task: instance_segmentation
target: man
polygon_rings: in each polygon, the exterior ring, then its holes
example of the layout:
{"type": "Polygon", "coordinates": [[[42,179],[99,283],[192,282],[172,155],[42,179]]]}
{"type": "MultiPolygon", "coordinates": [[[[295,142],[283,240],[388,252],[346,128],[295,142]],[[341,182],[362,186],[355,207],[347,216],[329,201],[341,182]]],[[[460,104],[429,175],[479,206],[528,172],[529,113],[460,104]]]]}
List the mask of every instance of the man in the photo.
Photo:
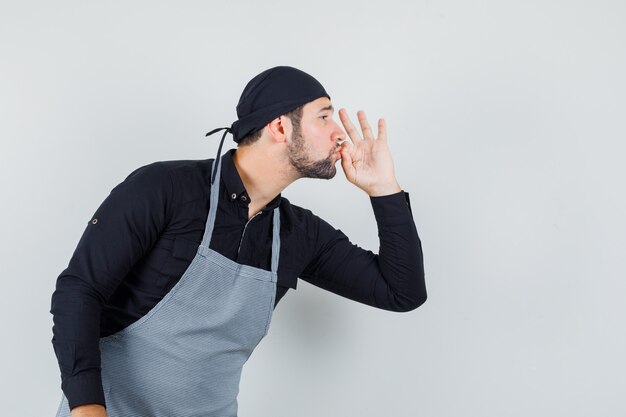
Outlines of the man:
{"type": "Polygon", "coordinates": [[[274,307],[289,288],[296,288],[297,277],[342,296],[386,310],[411,311],[426,301],[421,245],[410,211],[408,194],[402,191],[395,177],[383,119],[379,119],[376,139],[363,111],[358,112],[362,138],[343,108],[338,114],[351,142],[333,118],[334,109],[326,91],[315,78],[293,67],[281,66],[263,71],[247,84],[237,106],[238,119],[230,127],[213,130],[225,130],[215,160],[161,161],[137,169],[113,190],[91,219],[66,270],[58,277],[50,311],[54,315],[53,344],[61,369],[63,397],[56,416],[236,416],[239,379],[243,365],[262,338],[267,334],[274,307]],[[310,211],[291,204],[280,192],[300,177],[333,179],[339,160],[347,180],[369,194],[379,230],[380,248],[378,256],[351,243],[346,236],[310,211]],[[232,133],[238,147],[220,155],[225,134],[232,133]]]}

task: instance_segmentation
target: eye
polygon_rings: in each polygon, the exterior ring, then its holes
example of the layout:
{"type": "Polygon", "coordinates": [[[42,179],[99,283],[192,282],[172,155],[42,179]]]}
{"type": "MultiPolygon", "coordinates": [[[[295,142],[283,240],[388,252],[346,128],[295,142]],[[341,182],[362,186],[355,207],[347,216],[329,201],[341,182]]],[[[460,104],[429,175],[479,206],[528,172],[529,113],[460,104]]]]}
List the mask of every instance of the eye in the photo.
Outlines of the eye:
{"type": "Polygon", "coordinates": [[[323,116],[319,117],[322,119],[324,119],[330,117],[326,115],[323,116]]]}

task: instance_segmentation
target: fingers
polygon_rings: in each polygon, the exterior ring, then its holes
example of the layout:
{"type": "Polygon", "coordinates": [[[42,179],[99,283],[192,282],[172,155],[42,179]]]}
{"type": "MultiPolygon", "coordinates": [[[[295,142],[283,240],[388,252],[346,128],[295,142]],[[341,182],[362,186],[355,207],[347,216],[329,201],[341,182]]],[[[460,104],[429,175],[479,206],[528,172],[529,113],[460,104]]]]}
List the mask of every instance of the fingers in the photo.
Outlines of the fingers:
{"type": "MultiPolygon", "coordinates": [[[[343,108],[339,110],[339,115],[345,129],[354,144],[362,140],[376,140],[365,113],[362,109],[357,112],[357,117],[363,133],[363,139],[362,139],[357,130],[351,122],[349,118],[346,110],[343,108]]],[[[386,141],[387,139],[387,131],[384,119],[378,119],[378,139],[386,141]]]]}
{"type": "Polygon", "coordinates": [[[339,113],[340,119],[348,135],[354,144],[359,143],[357,142],[363,141],[358,132],[350,120],[346,111],[345,108],[340,108],[339,113]]]}
{"type": "Polygon", "coordinates": [[[387,131],[386,124],[385,120],[382,118],[378,120],[378,139],[380,140],[387,141],[387,131]]]}
{"type": "Polygon", "coordinates": [[[364,112],[365,111],[361,110],[357,112],[357,116],[362,130],[364,139],[367,140],[374,140],[374,136],[371,128],[364,112]]]}

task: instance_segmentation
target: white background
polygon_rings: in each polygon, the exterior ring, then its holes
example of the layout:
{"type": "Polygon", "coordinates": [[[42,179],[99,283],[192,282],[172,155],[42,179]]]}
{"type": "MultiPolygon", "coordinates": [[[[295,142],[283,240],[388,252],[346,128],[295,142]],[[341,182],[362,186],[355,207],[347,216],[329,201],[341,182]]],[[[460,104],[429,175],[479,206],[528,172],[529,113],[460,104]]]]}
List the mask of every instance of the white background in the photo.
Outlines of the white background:
{"type": "MultiPolygon", "coordinates": [[[[336,108],[346,107],[355,122],[357,109],[364,109],[372,122],[385,117],[399,185],[410,194],[415,222],[423,244],[429,300],[411,313],[392,313],[349,301],[302,281],[277,306],[270,332],[245,366],[239,400],[241,416],[624,416],[626,405],[620,397],[626,386],[625,226],[626,4],[622,1],[389,1],[379,2],[297,1],[223,2],[182,1],[86,2],[0,2],[1,270],[1,415],[54,416],[60,397],[60,375],[51,343],[50,299],[58,274],[64,269],[91,215],[109,192],[135,168],[157,160],[214,158],[220,135],[204,138],[205,132],[235,121],[235,105],[248,79],[275,65],[293,65],[313,75],[326,87],[336,108]]],[[[313,210],[361,246],[379,252],[376,226],[367,195],[347,182],[341,171],[332,181],[301,180],[283,192],[291,202],[313,210]]]]}

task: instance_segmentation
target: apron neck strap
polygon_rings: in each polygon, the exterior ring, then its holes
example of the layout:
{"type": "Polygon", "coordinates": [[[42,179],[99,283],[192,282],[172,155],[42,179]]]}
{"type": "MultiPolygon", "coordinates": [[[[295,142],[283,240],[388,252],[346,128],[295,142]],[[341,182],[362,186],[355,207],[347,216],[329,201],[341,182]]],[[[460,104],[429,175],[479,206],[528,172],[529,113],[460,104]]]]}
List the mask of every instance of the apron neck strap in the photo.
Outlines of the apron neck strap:
{"type": "Polygon", "coordinates": [[[219,166],[221,161],[221,151],[226,134],[231,133],[232,135],[232,129],[229,127],[220,127],[222,128],[217,128],[207,133],[205,136],[209,136],[221,130],[224,130],[218,149],[216,158],[215,159],[214,165],[211,177],[211,184],[213,185],[217,172],[219,166]]]}
{"type": "Polygon", "coordinates": [[[272,247],[271,270],[273,273],[277,273],[278,269],[279,256],[280,252],[280,222],[279,207],[275,207],[273,215],[273,228],[272,247]]]}
{"type": "MultiPolygon", "coordinates": [[[[221,151],[225,137],[227,133],[232,133],[232,129],[228,127],[222,127],[213,130],[206,134],[207,137],[219,131],[224,130],[213,166],[211,177],[210,206],[202,244],[208,248],[214,227],[217,210],[219,195],[221,172],[221,151]]],[[[271,272],[277,273],[280,250],[280,222],[279,207],[276,207],[273,212],[272,247],[271,272]]]]}

